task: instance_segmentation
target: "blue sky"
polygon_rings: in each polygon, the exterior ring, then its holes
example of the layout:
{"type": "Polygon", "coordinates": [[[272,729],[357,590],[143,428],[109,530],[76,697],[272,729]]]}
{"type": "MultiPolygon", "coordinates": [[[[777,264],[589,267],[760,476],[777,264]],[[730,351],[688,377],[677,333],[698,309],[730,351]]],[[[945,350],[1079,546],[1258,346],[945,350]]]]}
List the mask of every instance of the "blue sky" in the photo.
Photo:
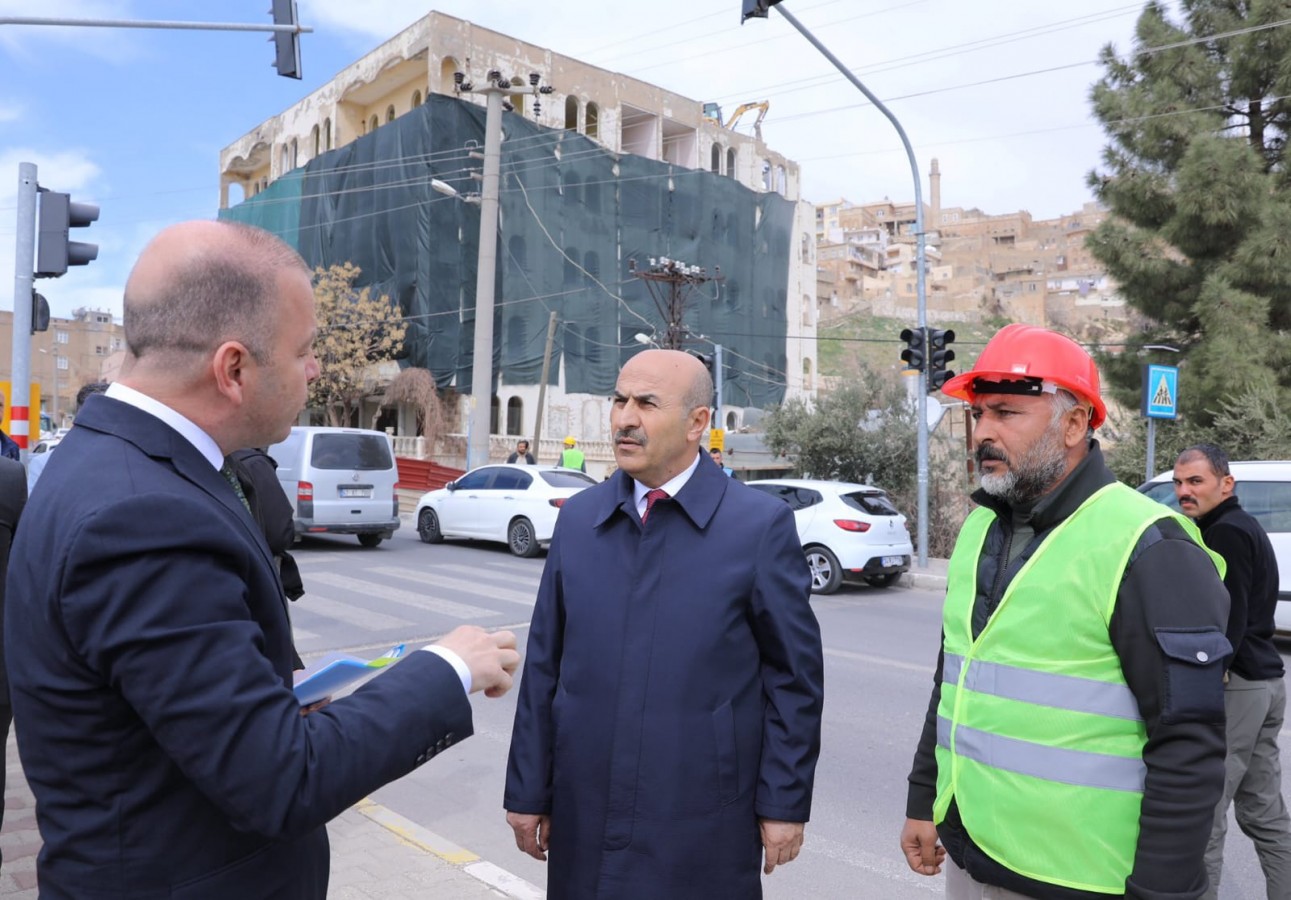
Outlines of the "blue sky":
{"type": "MultiPolygon", "coordinates": [[[[742,101],[768,99],[772,107],[762,126],[769,145],[802,163],[805,196],[816,203],[844,196],[853,201],[911,198],[913,178],[894,131],[781,16],[738,26],[740,0],[557,0],[543,4],[505,0],[299,0],[301,21],[317,30],[302,37],[303,82],[277,76],[268,34],[0,26],[0,298],[4,309],[11,303],[17,162],[36,162],[41,184],[102,206],[102,217],[82,238],[100,244],[99,260],[39,286],[58,316],[84,305],[120,313],[121,287],[143,243],[164,225],[216,215],[219,149],[331,78],[336,72],[433,8],[699,99],[720,101],[728,113],[742,101]]],[[[1089,198],[1084,175],[1097,164],[1103,136],[1088,114],[1088,88],[1101,72],[1093,62],[1107,41],[1126,49],[1141,4],[1102,0],[1065,4],[995,0],[785,0],[787,6],[890,105],[909,133],[923,173],[934,155],[941,161],[943,204],[1003,213],[1023,208],[1042,218],[1073,211],[1089,198]]],[[[0,0],[0,15],[161,20],[268,22],[268,0],[161,2],[141,0],[0,0]]]]}

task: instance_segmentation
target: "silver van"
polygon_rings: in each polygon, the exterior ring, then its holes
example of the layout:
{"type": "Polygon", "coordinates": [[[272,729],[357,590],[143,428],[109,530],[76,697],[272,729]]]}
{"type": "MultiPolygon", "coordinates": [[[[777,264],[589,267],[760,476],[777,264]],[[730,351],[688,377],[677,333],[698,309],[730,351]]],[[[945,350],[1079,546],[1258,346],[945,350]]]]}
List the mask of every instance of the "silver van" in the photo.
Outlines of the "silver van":
{"type": "Polygon", "coordinates": [[[397,473],[391,438],[383,432],[362,429],[296,426],[283,442],[270,446],[267,451],[277,464],[278,479],[293,507],[295,529],[298,536],[318,533],[355,534],[363,547],[376,547],[400,527],[396,489],[397,473]]]}

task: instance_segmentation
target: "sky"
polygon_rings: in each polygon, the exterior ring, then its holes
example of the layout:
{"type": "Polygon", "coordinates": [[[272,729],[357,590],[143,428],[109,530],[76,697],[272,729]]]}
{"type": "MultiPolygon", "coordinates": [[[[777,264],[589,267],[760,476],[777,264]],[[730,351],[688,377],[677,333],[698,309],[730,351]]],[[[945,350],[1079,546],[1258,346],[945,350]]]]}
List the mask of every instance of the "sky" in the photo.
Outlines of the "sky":
{"type": "MultiPolygon", "coordinates": [[[[894,127],[778,13],[739,25],[741,0],[560,0],[544,3],[488,0],[299,0],[300,21],[316,30],[302,37],[302,82],[277,76],[268,34],[254,33],[0,25],[0,308],[11,308],[18,162],[36,163],[40,185],[101,206],[101,220],[73,237],[99,244],[99,260],[37,285],[59,317],[86,306],[120,314],[122,285],[148,238],[170,223],[217,214],[220,149],[331,79],[338,71],[434,8],[569,56],[651,82],[698,101],[718,101],[728,115],[743,101],[770,101],[762,132],[769,147],[801,163],[804,198],[813,202],[913,199],[913,174],[894,127]]],[[[942,206],[977,207],[993,215],[1025,209],[1040,219],[1075,211],[1091,198],[1085,178],[1098,165],[1105,137],[1090,113],[1088,92],[1101,73],[1097,56],[1107,43],[1128,51],[1142,4],[1103,0],[1058,5],[1030,0],[783,0],[788,9],[886,103],[908,133],[928,195],[926,175],[935,156],[942,172],[942,206]]],[[[0,0],[0,16],[269,23],[268,0],[41,0],[0,0]]]]}

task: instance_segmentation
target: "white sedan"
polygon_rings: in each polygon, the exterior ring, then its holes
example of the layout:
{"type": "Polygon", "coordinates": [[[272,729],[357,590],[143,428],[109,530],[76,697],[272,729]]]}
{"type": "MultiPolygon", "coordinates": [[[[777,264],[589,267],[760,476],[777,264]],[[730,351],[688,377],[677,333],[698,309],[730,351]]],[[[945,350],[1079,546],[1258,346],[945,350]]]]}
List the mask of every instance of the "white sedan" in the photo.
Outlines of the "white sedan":
{"type": "Polygon", "coordinates": [[[561,467],[496,464],[477,468],[442,488],[424,494],[418,503],[416,513],[418,535],[425,543],[438,543],[447,538],[468,538],[504,542],[517,557],[532,557],[550,542],[560,508],[570,496],[598,482],[581,472],[561,467]]]}
{"type": "Polygon", "coordinates": [[[844,580],[862,580],[874,587],[887,587],[910,567],[913,549],[905,518],[893,505],[884,491],[873,486],[850,483],[801,479],[778,479],[748,482],[750,487],[777,497],[790,504],[812,577],[812,592],[822,594],[834,593],[844,580]]]}

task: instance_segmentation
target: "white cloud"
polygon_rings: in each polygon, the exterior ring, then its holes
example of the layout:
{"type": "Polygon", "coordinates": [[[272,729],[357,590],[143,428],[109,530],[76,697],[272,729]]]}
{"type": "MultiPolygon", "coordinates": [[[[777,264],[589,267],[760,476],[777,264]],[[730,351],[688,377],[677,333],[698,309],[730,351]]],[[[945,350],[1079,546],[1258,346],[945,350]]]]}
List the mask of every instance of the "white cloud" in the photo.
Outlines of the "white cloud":
{"type": "MultiPolygon", "coordinates": [[[[136,57],[138,44],[127,30],[93,27],[30,25],[6,25],[0,28],[0,53],[9,55],[20,61],[31,61],[44,52],[44,45],[54,43],[73,48],[84,54],[115,63],[126,62],[136,57]]],[[[42,0],[37,10],[29,0],[0,0],[0,15],[69,19],[136,19],[134,4],[128,0],[42,0]]]]}

